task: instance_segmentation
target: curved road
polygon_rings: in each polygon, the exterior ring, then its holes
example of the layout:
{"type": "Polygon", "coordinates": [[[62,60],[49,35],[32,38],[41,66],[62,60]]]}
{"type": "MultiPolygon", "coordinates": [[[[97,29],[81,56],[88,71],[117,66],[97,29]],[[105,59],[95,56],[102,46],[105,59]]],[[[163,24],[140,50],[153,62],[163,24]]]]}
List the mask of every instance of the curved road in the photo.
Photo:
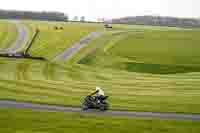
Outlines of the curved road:
{"type": "Polygon", "coordinates": [[[154,118],[165,119],[184,120],[200,121],[200,114],[183,114],[169,113],[165,113],[147,112],[137,112],[119,111],[111,111],[103,112],[92,110],[87,111],[83,111],[79,108],[67,107],[61,106],[47,105],[28,103],[24,102],[20,102],[4,100],[0,100],[0,108],[7,108],[24,109],[28,109],[40,111],[55,112],[72,112],[81,113],[87,115],[94,115],[113,116],[123,117],[136,118],[154,118]]]}
{"type": "Polygon", "coordinates": [[[68,48],[62,53],[56,57],[55,57],[54,61],[66,61],[68,60],[79,51],[79,50],[88,45],[91,40],[100,36],[102,33],[98,32],[93,32],[91,33],[87,36],[83,38],[78,42],[74,44],[73,45],[71,48],[68,48]]]}
{"type": "Polygon", "coordinates": [[[18,34],[18,36],[15,42],[12,43],[14,44],[11,44],[10,48],[6,49],[3,50],[2,48],[1,53],[14,53],[18,52],[19,49],[23,47],[28,40],[29,39],[29,35],[28,28],[19,21],[15,20],[17,21],[9,21],[15,24],[17,28],[18,34]]]}
{"type": "MultiPolygon", "coordinates": [[[[87,36],[83,38],[78,42],[74,44],[73,44],[71,48],[67,48],[65,51],[54,58],[54,61],[66,61],[68,60],[74,55],[81,49],[86,46],[94,39],[102,35],[104,33],[102,32],[93,32],[91,33],[87,36]]],[[[112,35],[117,34],[115,35],[126,32],[128,31],[114,31],[116,32],[112,35]]]]}

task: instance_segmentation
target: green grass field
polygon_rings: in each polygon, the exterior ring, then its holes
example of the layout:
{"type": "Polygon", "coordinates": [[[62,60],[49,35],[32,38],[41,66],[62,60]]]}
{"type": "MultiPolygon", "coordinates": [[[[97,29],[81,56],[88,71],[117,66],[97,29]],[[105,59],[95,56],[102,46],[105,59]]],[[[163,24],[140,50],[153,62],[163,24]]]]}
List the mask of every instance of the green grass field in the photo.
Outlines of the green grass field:
{"type": "Polygon", "coordinates": [[[93,45],[98,44],[102,44],[96,49],[92,51],[93,53],[87,55],[87,57],[82,59],[80,63],[95,67],[111,68],[116,69],[125,70],[131,72],[137,72],[159,74],[184,73],[185,72],[200,72],[200,64],[199,60],[200,54],[200,46],[199,44],[200,40],[198,36],[200,35],[200,31],[192,30],[179,30],[159,31],[145,30],[143,31],[132,31],[115,35],[108,35],[102,39],[96,44],[95,40],[93,45]]]}
{"type": "MultiPolygon", "coordinates": [[[[110,95],[111,109],[142,111],[169,112],[194,113],[199,113],[200,111],[198,99],[199,99],[200,90],[199,89],[200,73],[193,71],[190,67],[198,70],[198,63],[195,64],[192,60],[185,58],[187,56],[191,58],[191,54],[184,54],[189,48],[185,47],[185,51],[179,51],[177,47],[182,47],[175,42],[179,42],[181,37],[188,35],[186,38],[197,38],[197,31],[175,29],[143,30],[142,33],[146,35],[147,40],[155,41],[152,37],[158,38],[159,34],[163,38],[170,32],[174,33],[175,35],[170,34],[168,38],[172,37],[176,38],[170,44],[174,43],[173,46],[169,46],[172,50],[174,45],[174,55],[177,50],[177,60],[183,56],[183,64],[174,63],[167,62],[168,57],[170,61],[171,53],[167,54],[167,52],[158,52],[164,49],[168,46],[163,45],[159,47],[159,42],[156,46],[155,50],[149,46],[149,50],[145,49],[146,44],[140,45],[134,49],[130,42],[137,40],[137,38],[132,37],[134,34],[139,36],[141,31],[134,31],[134,28],[127,29],[120,26],[113,31],[109,31],[103,36],[92,41],[87,47],[83,49],[67,63],[62,65],[45,62],[28,60],[15,60],[1,59],[1,82],[0,84],[2,88],[0,96],[1,99],[9,99],[25,101],[73,106],[80,106],[82,99],[97,86],[103,87],[108,95],[110,95]],[[140,53],[144,55],[143,58],[138,58],[143,62],[149,63],[148,58],[152,59],[151,67],[153,68],[153,72],[145,73],[152,69],[147,66],[141,64],[133,66],[139,69],[134,72],[131,67],[131,73],[127,66],[123,67],[124,61],[133,62],[133,58],[132,56],[141,54],[140,53]],[[154,53],[162,55],[164,59],[159,62],[159,58],[155,56],[144,56],[148,51],[150,55],[154,53]],[[178,72],[180,73],[170,75],[160,74],[152,74],[157,73],[178,72]],[[165,67],[163,69],[159,69],[152,64],[158,64],[165,67]],[[133,51],[139,51],[140,48],[142,50],[138,53],[133,51]],[[126,44],[128,47],[121,46],[126,44]],[[189,34],[191,33],[195,34],[196,36],[189,34]],[[193,73],[184,73],[188,71],[193,73]],[[80,65],[76,65],[77,61],[80,65]]],[[[29,23],[43,27],[42,31],[40,32],[47,36],[49,31],[55,34],[54,32],[62,32],[59,34],[63,34],[67,31],[53,31],[54,23],[46,24],[44,22],[38,23],[29,23]]],[[[55,53],[59,51],[46,44],[49,48],[45,50],[50,53],[43,57],[51,59],[55,53]]],[[[37,55],[45,55],[39,44],[35,44],[32,50],[34,50],[37,55]]],[[[41,40],[42,43],[48,39],[39,37],[37,41],[41,40]]],[[[198,48],[194,53],[194,54],[198,55],[198,48]]],[[[193,45],[198,47],[198,44],[191,44],[193,45]]],[[[73,24],[77,25],[78,23],[73,24]]]]}
{"type": "MultiPolygon", "coordinates": [[[[22,59],[18,60],[14,59],[0,58],[0,99],[5,99],[38,103],[80,107],[81,102],[86,95],[94,90],[96,86],[101,86],[110,97],[109,100],[112,110],[148,111],[155,112],[172,112],[194,114],[200,114],[200,105],[199,101],[200,95],[200,67],[199,63],[200,51],[199,47],[200,41],[199,37],[200,31],[198,30],[162,27],[138,26],[116,25],[113,30],[104,30],[103,25],[97,24],[39,22],[23,21],[29,28],[32,34],[36,28],[40,29],[39,35],[30,51],[33,56],[41,56],[47,58],[49,61],[24,60],[22,59]],[[89,45],[82,49],[73,57],[67,62],[53,62],[54,57],[61,53],[83,37],[93,31],[105,31],[102,36],[93,40],[89,45]],[[54,26],[63,26],[65,30],[54,30],[54,26]]],[[[38,116],[43,121],[50,121],[44,126],[51,127],[59,118],[62,122],[55,126],[61,126],[69,119],[80,119],[80,121],[90,121],[89,125],[93,127],[92,122],[97,123],[104,120],[110,127],[114,127],[113,131],[124,131],[131,132],[135,131],[146,132],[170,132],[174,130],[177,132],[186,132],[191,129],[195,132],[199,131],[198,125],[188,122],[164,121],[158,120],[147,120],[108,118],[95,119],[91,117],[85,117],[75,114],[63,114],[58,113],[56,118],[50,113],[45,114],[49,119],[38,116]],[[132,124],[128,125],[128,131],[125,128],[127,123],[137,123],[137,127],[131,127],[132,124]],[[113,119],[117,119],[118,123],[110,124],[113,119]],[[66,115],[67,119],[63,119],[63,115],[66,115]],[[122,127],[117,128],[120,123],[122,127]],[[163,129],[162,125],[167,126],[163,129]],[[156,127],[150,129],[151,126],[156,127]],[[151,125],[148,125],[150,121],[151,125]]],[[[27,130],[21,130],[21,123],[34,123],[34,118],[36,113],[28,111],[16,111],[4,110],[0,112],[4,124],[14,119],[20,120],[14,129],[20,130],[17,132],[32,132],[33,127],[27,125],[27,130]],[[19,117],[13,114],[19,113],[19,117]]],[[[71,127],[78,125],[77,132],[86,126],[80,124],[72,123],[71,127]]],[[[60,127],[55,128],[61,131],[70,131],[73,129],[60,127]]],[[[43,123],[38,123],[37,127],[42,130],[43,123]]],[[[5,131],[9,131],[9,129],[3,128],[5,131]]],[[[49,132],[51,128],[44,131],[49,132]]],[[[42,112],[40,116],[45,116],[42,112]]]]}
{"type": "Polygon", "coordinates": [[[115,71],[111,69],[107,69],[103,70],[98,68],[93,68],[75,65],[63,67],[53,64],[35,61],[13,61],[1,60],[2,64],[0,64],[2,72],[0,76],[1,80],[0,86],[1,90],[0,99],[10,99],[22,101],[38,102],[39,103],[55,104],[73,106],[80,106],[82,100],[86,95],[94,90],[95,86],[102,86],[106,92],[106,94],[110,96],[111,109],[124,110],[144,111],[167,112],[192,113],[200,113],[199,98],[200,91],[199,89],[200,73],[177,74],[169,75],[159,75],[149,74],[131,73],[124,71],[115,71]]]}
{"type": "Polygon", "coordinates": [[[40,31],[40,32],[37,39],[34,43],[32,48],[31,49],[30,53],[34,56],[39,56],[44,57],[50,60],[51,60],[66,49],[70,47],[75,43],[79,41],[82,37],[84,37],[90,33],[93,32],[97,31],[101,31],[103,29],[101,25],[95,24],[91,24],[71,23],[65,23],[53,22],[55,23],[49,22],[34,22],[26,21],[25,24],[27,24],[32,30],[33,31],[38,28],[40,31]],[[55,26],[65,28],[62,30],[54,30],[55,26]]]}
{"type": "Polygon", "coordinates": [[[0,111],[0,132],[5,133],[59,133],[63,132],[84,133],[111,133],[109,132],[118,133],[123,133],[121,132],[130,133],[136,132],[139,133],[178,133],[199,133],[200,129],[199,122],[185,121],[162,120],[154,119],[139,119],[119,118],[98,116],[88,116],[75,113],[59,113],[35,112],[27,110],[23,111],[15,110],[4,109],[0,111]],[[11,124],[10,122],[14,122],[11,124]]]}
{"type": "Polygon", "coordinates": [[[12,43],[13,42],[14,42],[17,36],[17,30],[14,24],[8,23],[5,21],[0,21],[0,32],[1,30],[0,35],[0,49],[5,49],[10,47],[12,43]]]}

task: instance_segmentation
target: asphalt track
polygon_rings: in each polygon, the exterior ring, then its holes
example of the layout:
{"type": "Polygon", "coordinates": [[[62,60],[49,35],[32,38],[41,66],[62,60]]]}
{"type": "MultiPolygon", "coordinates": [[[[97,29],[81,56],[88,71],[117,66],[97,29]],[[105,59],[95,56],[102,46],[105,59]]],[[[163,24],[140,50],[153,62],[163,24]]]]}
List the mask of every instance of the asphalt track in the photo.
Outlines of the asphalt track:
{"type": "Polygon", "coordinates": [[[68,60],[79,51],[79,50],[88,45],[91,40],[100,36],[102,33],[98,32],[93,32],[91,33],[87,36],[83,38],[78,42],[72,45],[72,47],[67,49],[62,53],[60,54],[56,57],[55,57],[54,61],[66,61],[68,60]]]}
{"type": "Polygon", "coordinates": [[[164,119],[181,120],[185,120],[200,121],[200,114],[187,114],[171,113],[167,113],[149,112],[138,112],[120,111],[111,111],[101,112],[96,110],[82,111],[81,108],[68,107],[51,105],[36,104],[23,102],[10,101],[6,100],[0,100],[0,108],[16,109],[29,109],[38,111],[51,112],[69,112],[80,113],[86,115],[93,115],[108,116],[119,117],[138,118],[151,118],[164,119]]]}

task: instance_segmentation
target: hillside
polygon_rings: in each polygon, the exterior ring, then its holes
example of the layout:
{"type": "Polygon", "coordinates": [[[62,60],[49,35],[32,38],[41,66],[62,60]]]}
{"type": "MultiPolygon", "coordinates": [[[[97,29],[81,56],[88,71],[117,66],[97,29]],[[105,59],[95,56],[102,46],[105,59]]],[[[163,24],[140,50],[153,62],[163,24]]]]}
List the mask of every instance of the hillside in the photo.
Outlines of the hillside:
{"type": "Polygon", "coordinates": [[[178,27],[189,27],[191,28],[200,27],[200,21],[199,19],[185,18],[166,17],[154,16],[137,16],[135,17],[126,17],[117,19],[113,19],[112,22],[112,23],[121,24],[127,24],[144,25],[161,26],[178,27]]]}
{"type": "MultiPolygon", "coordinates": [[[[200,31],[194,30],[148,30],[142,30],[140,31],[130,31],[118,34],[113,34],[105,36],[104,39],[97,43],[101,43],[101,48],[96,49],[92,54],[90,54],[81,60],[80,61],[81,64],[85,64],[90,66],[108,68],[124,70],[131,72],[137,72],[159,74],[168,74],[190,72],[200,72],[199,52],[200,54],[199,47],[199,41],[198,36],[200,35],[200,31]]],[[[96,43],[94,41],[94,46],[96,43]]]]}
{"type": "MultiPolygon", "coordinates": [[[[47,58],[48,62],[29,60],[21,60],[1,58],[1,84],[1,94],[0,98],[24,101],[74,106],[80,106],[80,102],[84,96],[91,92],[95,86],[100,86],[104,88],[107,94],[111,97],[110,101],[112,105],[111,109],[146,111],[198,113],[199,111],[198,105],[199,89],[199,64],[197,58],[191,59],[189,44],[195,45],[192,47],[198,47],[198,31],[191,31],[168,29],[153,30],[148,29],[138,33],[133,30],[130,26],[128,31],[124,26],[118,25],[111,31],[105,32],[103,36],[93,40],[90,44],[75,55],[71,60],[66,62],[53,63],[53,57],[66,48],[71,47],[66,43],[62,43],[66,35],[66,41],[72,38],[68,34],[67,29],[63,31],[53,31],[51,25],[38,23],[43,28],[34,45],[31,51],[32,55],[37,55],[47,58]],[[180,38],[184,33],[186,39],[184,47],[181,46],[182,42],[180,38]],[[176,50],[171,53],[161,51],[167,47],[176,50]],[[165,41],[165,34],[169,35],[167,40],[171,39],[170,46],[165,41]],[[136,60],[138,64],[131,64],[132,66],[125,66],[125,62],[134,63],[136,60]],[[53,35],[49,40],[54,39],[46,44],[47,38],[44,36],[53,35]],[[152,38],[157,38],[162,37],[156,44],[152,38]],[[163,57],[162,60],[158,60],[159,55],[163,57]],[[140,39],[145,38],[145,43],[140,39]],[[63,34],[63,40],[56,37],[62,37],[63,34]],[[147,55],[146,49],[150,52],[147,55]],[[129,94],[124,93],[125,89],[129,94]],[[173,63],[171,59],[176,60],[173,63]],[[177,58],[173,58],[176,54],[177,58]],[[171,33],[174,33],[173,38],[171,33]],[[167,45],[161,45],[162,43],[167,45]]],[[[192,55],[199,56],[198,48],[196,48],[192,55]]],[[[71,25],[71,30],[76,32],[77,28],[71,25]]],[[[80,27],[79,31],[85,31],[84,27],[80,27]]],[[[31,25],[33,23],[25,22],[31,25]]],[[[95,28],[90,31],[95,31],[95,28]]]]}

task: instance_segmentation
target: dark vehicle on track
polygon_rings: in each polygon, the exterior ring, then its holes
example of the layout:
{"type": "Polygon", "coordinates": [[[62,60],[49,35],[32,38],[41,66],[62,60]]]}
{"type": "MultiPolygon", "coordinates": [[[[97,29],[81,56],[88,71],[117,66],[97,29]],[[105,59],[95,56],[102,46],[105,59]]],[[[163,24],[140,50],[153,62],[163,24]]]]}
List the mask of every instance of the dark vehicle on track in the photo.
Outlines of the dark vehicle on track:
{"type": "Polygon", "coordinates": [[[112,29],[113,28],[111,24],[106,24],[103,26],[107,29],[112,29]]]}
{"type": "Polygon", "coordinates": [[[105,111],[109,109],[109,105],[107,101],[106,101],[108,98],[108,96],[104,96],[100,98],[93,96],[87,96],[84,100],[83,104],[82,105],[82,109],[86,111],[86,110],[91,109],[98,109],[102,111],[105,111]]]}

